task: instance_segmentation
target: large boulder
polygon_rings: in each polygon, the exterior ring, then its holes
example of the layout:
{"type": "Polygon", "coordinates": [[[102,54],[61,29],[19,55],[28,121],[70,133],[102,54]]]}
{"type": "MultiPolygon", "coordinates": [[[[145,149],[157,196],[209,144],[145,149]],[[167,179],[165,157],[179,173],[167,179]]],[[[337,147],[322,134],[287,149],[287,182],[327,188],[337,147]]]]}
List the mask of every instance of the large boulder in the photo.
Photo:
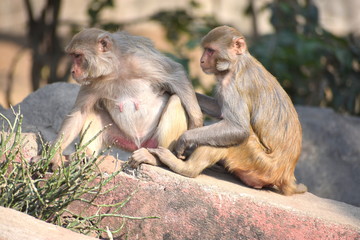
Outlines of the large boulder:
{"type": "MultiPolygon", "coordinates": [[[[118,213],[126,216],[141,217],[158,217],[144,220],[127,220],[124,229],[119,233],[113,235],[119,239],[221,239],[318,239],[356,239],[360,237],[360,208],[332,200],[320,198],[310,193],[300,194],[292,196],[284,196],[268,190],[257,190],[244,186],[237,179],[218,168],[210,168],[196,178],[187,178],[163,168],[146,165],[142,165],[140,170],[130,170],[120,173],[108,187],[119,186],[115,191],[99,196],[96,200],[97,204],[108,205],[123,201],[131,196],[130,201],[125,204],[118,213]]],[[[70,212],[81,212],[84,217],[97,213],[98,208],[82,203],[76,202],[70,206],[70,212]]],[[[104,220],[103,227],[107,226],[112,230],[118,229],[123,223],[122,219],[111,217],[104,220]]],[[[101,209],[101,213],[111,213],[117,206],[111,209],[105,207],[101,209]]]]}
{"type": "MultiPolygon", "coordinates": [[[[54,140],[64,118],[70,111],[75,102],[77,94],[80,88],[79,85],[66,83],[54,83],[56,84],[51,84],[39,89],[27,97],[19,104],[13,107],[15,112],[20,112],[24,116],[22,128],[24,132],[40,133],[45,142],[49,142],[54,140]]],[[[12,109],[4,110],[0,109],[0,112],[4,114],[10,121],[13,121],[15,116],[12,109]]],[[[69,151],[73,149],[69,147],[69,151]]]]}
{"type": "MultiPolygon", "coordinates": [[[[310,192],[319,196],[333,199],[360,206],[360,191],[358,191],[360,183],[360,118],[341,115],[336,113],[330,109],[322,108],[304,107],[298,106],[297,109],[303,129],[303,150],[295,172],[298,180],[308,186],[310,192]]],[[[15,107],[15,111],[21,105],[21,111],[24,116],[23,129],[28,132],[40,132],[45,141],[50,141],[54,140],[62,121],[66,115],[71,109],[75,101],[79,89],[78,85],[66,83],[55,83],[44,87],[28,96],[22,103],[15,107]]],[[[12,120],[13,114],[11,110],[0,109],[0,112],[12,120]]],[[[126,153],[120,152],[120,158],[125,159],[126,153]]],[[[67,152],[72,151],[72,148],[68,148],[67,152]]]]}
{"type": "Polygon", "coordinates": [[[297,107],[297,109],[303,129],[303,144],[302,153],[297,166],[295,173],[299,182],[305,183],[308,187],[309,191],[319,196],[349,203],[360,207],[360,118],[356,117],[340,115],[336,113],[331,109],[308,107],[297,107]]]}
{"type": "Polygon", "coordinates": [[[26,214],[18,212],[14,210],[7,208],[0,207],[0,239],[4,240],[57,240],[73,239],[80,240],[97,240],[94,238],[79,234],[63,228],[39,220],[26,214]]]}

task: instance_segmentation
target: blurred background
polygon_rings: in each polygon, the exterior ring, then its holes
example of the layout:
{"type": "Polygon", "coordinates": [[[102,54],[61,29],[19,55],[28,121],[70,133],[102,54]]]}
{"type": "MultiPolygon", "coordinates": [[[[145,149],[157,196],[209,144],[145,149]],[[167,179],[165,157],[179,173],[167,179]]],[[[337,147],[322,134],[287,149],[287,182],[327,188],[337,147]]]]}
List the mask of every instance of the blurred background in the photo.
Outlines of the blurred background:
{"type": "Polygon", "coordinates": [[[62,0],[0,0],[0,103],[5,109],[20,102],[30,93],[47,84],[60,81],[72,82],[69,73],[69,59],[62,51],[75,32],[87,27],[99,27],[110,31],[125,30],[133,34],[145,36],[153,40],[156,47],[184,65],[197,91],[210,94],[215,83],[213,77],[203,74],[198,65],[201,54],[200,39],[213,27],[224,24],[234,26],[246,36],[251,53],[276,77],[291,97],[295,104],[315,106],[330,107],[339,112],[360,116],[360,1],[356,0],[181,0],[90,0],[86,1],[62,0]]]}

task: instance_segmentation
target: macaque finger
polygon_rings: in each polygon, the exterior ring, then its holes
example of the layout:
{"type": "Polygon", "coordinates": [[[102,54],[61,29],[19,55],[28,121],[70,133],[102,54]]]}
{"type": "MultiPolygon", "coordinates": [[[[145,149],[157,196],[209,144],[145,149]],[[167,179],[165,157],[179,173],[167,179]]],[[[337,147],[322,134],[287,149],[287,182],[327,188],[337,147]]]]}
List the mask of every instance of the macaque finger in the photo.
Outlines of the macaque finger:
{"type": "Polygon", "coordinates": [[[158,160],[147,150],[149,149],[141,148],[137,150],[133,152],[133,153],[129,158],[129,165],[134,168],[137,168],[140,164],[144,163],[152,165],[159,165],[158,160]]]}
{"type": "Polygon", "coordinates": [[[128,159],[128,166],[132,168],[137,168],[140,164],[142,162],[136,161],[134,160],[132,156],[131,155],[128,159]]]}
{"type": "Polygon", "coordinates": [[[174,152],[175,150],[175,156],[176,154],[177,158],[181,159],[185,159],[186,158],[184,154],[185,150],[186,150],[186,146],[182,144],[180,145],[178,145],[176,146],[174,152]]]}
{"type": "Polygon", "coordinates": [[[184,133],[178,140],[176,143],[174,150],[176,156],[180,159],[184,159],[186,158],[184,153],[188,146],[186,138],[186,133],[184,133]]]}

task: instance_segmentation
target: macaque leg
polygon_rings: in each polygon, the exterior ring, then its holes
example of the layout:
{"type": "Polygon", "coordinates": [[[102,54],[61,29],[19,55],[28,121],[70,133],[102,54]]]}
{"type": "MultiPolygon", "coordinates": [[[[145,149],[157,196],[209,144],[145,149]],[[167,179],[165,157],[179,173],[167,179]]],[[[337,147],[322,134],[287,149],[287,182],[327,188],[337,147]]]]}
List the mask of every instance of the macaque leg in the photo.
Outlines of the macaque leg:
{"type": "Polygon", "coordinates": [[[228,148],[221,148],[206,146],[200,146],[194,150],[194,151],[187,160],[183,161],[184,160],[179,159],[169,150],[165,148],[149,149],[149,152],[156,155],[162,163],[166,165],[172,170],[177,173],[187,177],[195,177],[199,175],[203,170],[213,165],[220,160],[225,159],[228,153],[228,148]]]}
{"type": "MultiPolygon", "coordinates": [[[[99,154],[100,151],[109,146],[112,146],[117,144],[115,136],[121,138],[122,138],[123,134],[119,129],[110,116],[107,111],[101,110],[97,110],[97,112],[90,113],[88,117],[85,122],[84,126],[81,132],[82,139],[82,144],[86,144],[90,142],[85,151],[87,156],[92,156],[95,154],[99,154]],[[90,126],[86,132],[84,132],[89,125],[90,123],[90,126]],[[96,138],[95,136],[99,133],[100,133],[96,138]]],[[[99,159],[106,159],[106,161],[114,161],[116,158],[110,155],[105,155],[99,159]]]]}
{"type": "Polygon", "coordinates": [[[225,167],[233,174],[248,186],[259,189],[266,187],[271,187],[276,186],[283,194],[288,195],[298,192],[298,193],[306,191],[306,187],[303,185],[297,185],[295,180],[294,169],[289,168],[285,165],[281,165],[275,164],[279,161],[270,157],[272,153],[266,153],[267,149],[261,144],[257,136],[252,132],[249,139],[244,143],[239,146],[229,148],[229,153],[225,161],[225,167]]]}
{"type": "MultiPolygon", "coordinates": [[[[169,99],[167,104],[163,112],[155,134],[158,141],[158,146],[166,148],[172,150],[176,141],[181,135],[184,132],[188,129],[188,123],[187,116],[179,98],[177,95],[172,95],[169,99]]],[[[135,151],[129,159],[129,163],[132,167],[136,167],[142,163],[146,163],[152,165],[161,165],[161,162],[155,157],[145,148],[141,148],[135,151]]]]}
{"type": "Polygon", "coordinates": [[[156,134],[159,144],[159,146],[173,150],[174,145],[179,137],[188,129],[188,125],[187,116],[185,111],[178,96],[173,94],[169,99],[168,103],[164,110],[160,121],[157,130],[156,134]]]}
{"type": "Polygon", "coordinates": [[[96,154],[103,148],[103,138],[104,132],[100,133],[100,135],[95,138],[94,139],[95,135],[102,131],[107,131],[103,129],[106,125],[111,123],[111,121],[107,113],[102,111],[103,112],[94,112],[90,113],[85,121],[83,128],[80,133],[82,140],[81,144],[85,144],[89,143],[89,144],[86,149],[86,154],[89,156],[96,154]]]}

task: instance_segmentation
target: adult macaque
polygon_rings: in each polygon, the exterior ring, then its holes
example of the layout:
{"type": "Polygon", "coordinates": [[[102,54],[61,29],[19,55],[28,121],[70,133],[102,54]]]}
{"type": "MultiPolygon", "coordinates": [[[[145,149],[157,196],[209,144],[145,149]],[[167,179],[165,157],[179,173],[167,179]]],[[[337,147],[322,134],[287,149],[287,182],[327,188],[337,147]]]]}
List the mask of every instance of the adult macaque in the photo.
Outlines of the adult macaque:
{"type": "MultiPolygon", "coordinates": [[[[133,151],[141,147],[149,147],[154,148],[159,146],[172,149],[174,142],[185,130],[202,126],[203,121],[201,111],[196,99],[195,93],[181,65],[173,61],[156,50],[150,40],[143,37],[129,35],[123,32],[110,33],[99,29],[86,29],[75,35],[65,50],[74,59],[71,71],[73,78],[82,85],[72,111],[65,119],[60,129],[58,139],[62,138],[61,150],[65,149],[75,138],[80,132],[84,132],[87,126],[91,123],[90,127],[84,137],[84,142],[89,141],[96,134],[106,126],[110,126],[88,146],[88,154],[98,151],[105,146],[112,145],[124,150],[133,151]]],[[[60,164],[61,157],[57,156],[53,161],[54,169],[60,164]]]]}
{"type": "Polygon", "coordinates": [[[218,82],[216,100],[198,94],[198,99],[201,107],[205,112],[221,119],[218,123],[186,131],[179,139],[175,147],[176,157],[166,148],[148,149],[142,149],[135,151],[130,163],[134,166],[142,162],[152,163],[149,152],[175,172],[190,177],[196,177],[206,168],[221,160],[229,171],[242,180],[246,185],[256,188],[271,187],[275,186],[284,195],[306,192],[306,187],[301,184],[297,186],[294,175],[295,166],[300,155],[302,138],[302,129],[295,109],[290,99],[278,82],[248,51],[244,37],[235,29],[227,26],[221,26],[212,30],[203,38],[202,43],[204,50],[200,64],[203,71],[208,74],[214,74],[218,82]],[[184,150],[191,146],[197,147],[186,161],[182,161],[184,150]]]}

